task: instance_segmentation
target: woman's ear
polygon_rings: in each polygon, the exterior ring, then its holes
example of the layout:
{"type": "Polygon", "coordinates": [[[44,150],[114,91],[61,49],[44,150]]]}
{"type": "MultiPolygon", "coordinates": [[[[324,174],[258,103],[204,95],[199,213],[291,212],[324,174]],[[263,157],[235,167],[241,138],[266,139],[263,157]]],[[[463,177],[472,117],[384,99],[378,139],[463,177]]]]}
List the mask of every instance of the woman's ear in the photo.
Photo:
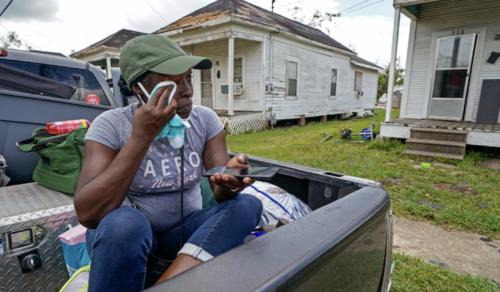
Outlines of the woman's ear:
{"type": "Polygon", "coordinates": [[[132,92],[136,95],[138,95],[142,97],[143,93],[139,87],[138,87],[137,83],[136,83],[132,85],[131,88],[132,92]]]}
{"type": "Polygon", "coordinates": [[[144,94],[137,84],[138,83],[136,83],[131,86],[131,92],[139,99],[140,103],[140,104],[144,104],[148,102],[148,100],[144,95],[144,94]]]}

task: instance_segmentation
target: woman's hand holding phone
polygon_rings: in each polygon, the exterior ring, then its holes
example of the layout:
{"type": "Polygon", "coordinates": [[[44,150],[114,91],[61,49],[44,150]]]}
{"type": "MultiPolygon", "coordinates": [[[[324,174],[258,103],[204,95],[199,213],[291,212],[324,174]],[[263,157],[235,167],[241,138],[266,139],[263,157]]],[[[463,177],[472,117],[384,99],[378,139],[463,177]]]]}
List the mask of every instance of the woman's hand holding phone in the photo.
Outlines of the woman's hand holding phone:
{"type": "MultiPolygon", "coordinates": [[[[249,177],[244,177],[243,179],[239,179],[231,175],[221,173],[217,173],[210,177],[210,181],[214,184],[232,192],[238,192],[240,191],[254,182],[254,180],[249,177]]],[[[231,168],[242,169],[247,169],[251,166],[248,162],[248,158],[246,155],[238,154],[229,160],[226,166],[231,168]]]]}
{"type": "Polygon", "coordinates": [[[132,131],[132,136],[149,143],[153,141],[157,135],[165,125],[169,121],[175,116],[176,112],[177,103],[174,97],[176,88],[175,84],[172,86],[167,85],[152,91],[152,96],[150,96],[148,102],[143,104],[135,113],[134,115],[132,131]]]}

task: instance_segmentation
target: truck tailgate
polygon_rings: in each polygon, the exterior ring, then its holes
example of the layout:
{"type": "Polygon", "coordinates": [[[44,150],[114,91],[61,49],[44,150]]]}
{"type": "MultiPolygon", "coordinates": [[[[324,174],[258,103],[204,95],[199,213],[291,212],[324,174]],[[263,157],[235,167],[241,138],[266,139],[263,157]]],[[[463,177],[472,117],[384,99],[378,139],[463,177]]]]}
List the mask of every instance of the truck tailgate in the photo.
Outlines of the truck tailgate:
{"type": "Polygon", "coordinates": [[[351,291],[375,291],[379,289],[384,263],[387,242],[389,237],[387,225],[389,221],[389,197],[385,191],[374,187],[365,187],[345,197],[325,206],[302,218],[226,253],[214,259],[151,289],[151,291],[207,291],[234,291],[277,290],[330,291],[334,290],[351,291]]]}

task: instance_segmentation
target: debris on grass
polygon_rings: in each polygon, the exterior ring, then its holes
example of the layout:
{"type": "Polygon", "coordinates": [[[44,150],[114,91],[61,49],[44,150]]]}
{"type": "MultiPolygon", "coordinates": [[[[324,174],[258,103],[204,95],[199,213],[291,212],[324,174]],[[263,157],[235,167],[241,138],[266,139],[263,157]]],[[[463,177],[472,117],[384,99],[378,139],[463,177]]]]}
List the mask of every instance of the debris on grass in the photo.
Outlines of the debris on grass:
{"type": "Polygon", "coordinates": [[[403,179],[402,177],[390,177],[383,180],[382,179],[382,184],[385,186],[396,185],[400,185],[403,179]]]}
{"type": "Polygon", "coordinates": [[[323,137],[320,142],[321,143],[323,143],[328,140],[332,138],[333,136],[331,134],[323,133],[322,135],[323,137]]]}
{"type": "Polygon", "coordinates": [[[442,268],[447,269],[449,268],[449,265],[445,263],[435,260],[429,260],[429,263],[436,265],[442,268]]]}
{"type": "Polygon", "coordinates": [[[492,238],[488,237],[481,237],[480,240],[484,242],[491,242],[494,240],[492,238]]]}
{"type": "Polygon", "coordinates": [[[433,185],[434,189],[439,190],[443,190],[456,193],[460,193],[471,196],[475,196],[479,193],[473,189],[466,183],[450,184],[452,183],[437,183],[433,185]]]}
{"type": "Polygon", "coordinates": [[[435,165],[433,166],[445,169],[456,169],[457,167],[456,165],[441,163],[438,162],[433,164],[435,165]]]}
{"type": "Polygon", "coordinates": [[[418,201],[419,204],[425,206],[430,207],[437,210],[441,210],[444,209],[444,206],[441,204],[430,201],[426,199],[422,199],[418,201]]]}
{"type": "Polygon", "coordinates": [[[490,169],[495,170],[500,170],[500,159],[491,159],[481,162],[480,165],[481,167],[490,169]]]}

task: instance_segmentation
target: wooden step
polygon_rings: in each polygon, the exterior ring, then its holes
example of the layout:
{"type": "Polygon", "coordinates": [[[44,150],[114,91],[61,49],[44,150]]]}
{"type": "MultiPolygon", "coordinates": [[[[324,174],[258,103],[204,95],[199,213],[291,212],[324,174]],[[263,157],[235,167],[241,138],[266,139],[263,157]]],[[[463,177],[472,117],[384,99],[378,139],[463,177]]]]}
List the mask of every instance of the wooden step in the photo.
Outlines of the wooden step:
{"type": "Polygon", "coordinates": [[[437,145],[441,145],[453,147],[457,147],[464,148],[466,147],[466,143],[465,142],[445,141],[441,140],[423,139],[422,139],[411,138],[406,140],[406,143],[428,144],[437,145]]]}
{"type": "Polygon", "coordinates": [[[442,153],[429,152],[425,151],[409,150],[407,150],[403,153],[407,154],[423,156],[437,157],[441,157],[450,159],[463,160],[464,156],[465,155],[458,155],[442,153]]]}
{"type": "Polygon", "coordinates": [[[446,141],[461,142],[465,143],[467,138],[467,131],[452,130],[446,129],[421,128],[420,128],[410,128],[410,137],[416,139],[435,140],[446,141]]]}
{"type": "Polygon", "coordinates": [[[406,141],[406,150],[412,150],[430,152],[447,154],[458,155],[465,155],[466,144],[465,143],[426,139],[417,139],[411,138],[406,141]]]}

